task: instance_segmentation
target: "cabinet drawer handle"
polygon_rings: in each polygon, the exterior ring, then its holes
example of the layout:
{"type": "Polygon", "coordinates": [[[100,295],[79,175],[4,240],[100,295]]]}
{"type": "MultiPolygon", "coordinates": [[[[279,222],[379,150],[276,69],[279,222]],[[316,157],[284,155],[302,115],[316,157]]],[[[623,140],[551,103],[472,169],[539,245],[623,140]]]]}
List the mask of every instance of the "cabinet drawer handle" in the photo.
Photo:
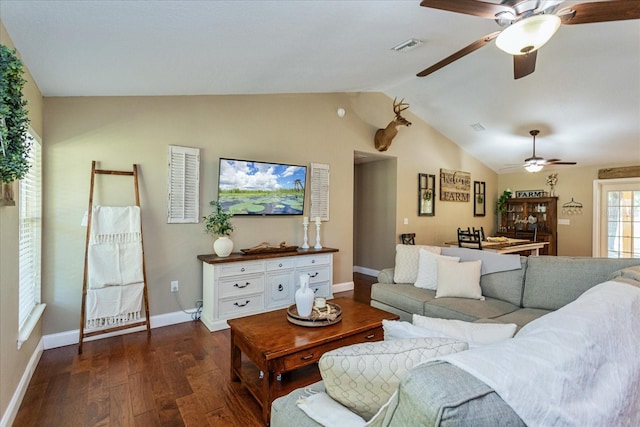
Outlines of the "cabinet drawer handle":
{"type": "Polygon", "coordinates": [[[301,357],[301,360],[305,361],[308,360],[312,359],[314,355],[313,354],[312,352],[311,354],[310,354],[306,356],[301,357]]]}
{"type": "Polygon", "coordinates": [[[246,271],[245,270],[245,268],[243,267],[239,270],[242,272],[246,271]]]}
{"type": "Polygon", "coordinates": [[[364,338],[368,340],[373,339],[375,336],[375,334],[371,334],[364,337],[364,338]]]}
{"type": "Polygon", "coordinates": [[[317,291],[320,289],[318,288],[314,288],[313,292],[314,290],[314,294],[318,292],[317,291]]]}
{"type": "Polygon", "coordinates": [[[313,274],[309,274],[310,278],[314,278],[318,276],[319,274],[319,272],[317,272],[313,274]]]}
{"type": "Polygon", "coordinates": [[[279,262],[278,267],[282,267],[282,263],[280,263],[279,262]]]}
{"type": "Polygon", "coordinates": [[[314,264],[316,262],[314,258],[312,261],[311,259],[311,263],[314,264]]]}
{"type": "Polygon", "coordinates": [[[282,284],[279,284],[278,287],[278,291],[283,291],[284,288],[282,284]]]}
{"type": "Polygon", "coordinates": [[[238,283],[234,284],[234,287],[241,288],[245,288],[249,286],[250,284],[250,282],[247,282],[243,285],[239,285],[238,283]]]}
{"type": "Polygon", "coordinates": [[[240,307],[244,307],[249,304],[250,300],[246,300],[244,304],[241,304],[237,302],[234,303],[235,306],[240,307]]]}

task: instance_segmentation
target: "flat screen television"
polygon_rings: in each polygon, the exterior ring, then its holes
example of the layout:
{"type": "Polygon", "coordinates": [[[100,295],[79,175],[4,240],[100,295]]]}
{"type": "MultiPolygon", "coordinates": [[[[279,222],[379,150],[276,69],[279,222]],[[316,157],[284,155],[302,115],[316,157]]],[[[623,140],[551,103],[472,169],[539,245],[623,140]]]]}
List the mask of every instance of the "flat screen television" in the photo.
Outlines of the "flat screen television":
{"type": "Polygon", "coordinates": [[[220,158],[219,166],[218,199],[224,210],[236,215],[270,216],[275,215],[303,215],[307,167],[298,165],[220,158]]]}

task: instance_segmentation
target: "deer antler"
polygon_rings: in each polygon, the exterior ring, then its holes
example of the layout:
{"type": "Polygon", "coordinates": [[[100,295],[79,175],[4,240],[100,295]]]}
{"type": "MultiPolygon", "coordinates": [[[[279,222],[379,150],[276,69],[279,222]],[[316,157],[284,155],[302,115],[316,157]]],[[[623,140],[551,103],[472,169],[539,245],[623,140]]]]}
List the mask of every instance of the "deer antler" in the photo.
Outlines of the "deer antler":
{"type": "Polygon", "coordinates": [[[396,115],[400,115],[401,112],[409,108],[409,104],[408,103],[404,103],[404,98],[398,103],[396,98],[394,98],[393,105],[393,110],[396,115]]]}

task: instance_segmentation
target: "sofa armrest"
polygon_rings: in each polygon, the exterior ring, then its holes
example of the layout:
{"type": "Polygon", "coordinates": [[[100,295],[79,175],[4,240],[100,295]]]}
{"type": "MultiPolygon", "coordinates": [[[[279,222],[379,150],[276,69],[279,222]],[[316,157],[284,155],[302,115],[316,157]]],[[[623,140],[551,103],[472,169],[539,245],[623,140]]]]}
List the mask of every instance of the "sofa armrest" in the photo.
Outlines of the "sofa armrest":
{"type": "Polygon", "coordinates": [[[398,403],[390,424],[391,427],[414,425],[443,426],[464,425],[481,427],[508,426],[526,426],[513,410],[487,385],[465,371],[443,361],[434,361],[416,367],[409,372],[402,381],[399,388],[398,403]]]}
{"type": "Polygon", "coordinates": [[[378,279],[378,283],[389,284],[394,284],[394,268],[387,268],[380,271],[377,278],[378,279]]]}

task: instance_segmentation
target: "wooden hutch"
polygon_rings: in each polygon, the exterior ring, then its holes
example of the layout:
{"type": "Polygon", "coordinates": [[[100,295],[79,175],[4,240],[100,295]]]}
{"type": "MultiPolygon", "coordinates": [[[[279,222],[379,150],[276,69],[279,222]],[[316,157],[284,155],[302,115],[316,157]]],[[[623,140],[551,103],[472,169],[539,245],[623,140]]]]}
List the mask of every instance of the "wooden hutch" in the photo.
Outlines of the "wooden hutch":
{"type": "Polygon", "coordinates": [[[523,237],[518,232],[537,229],[537,241],[548,241],[549,245],[539,251],[541,255],[557,255],[557,197],[541,197],[539,198],[509,198],[506,204],[506,213],[502,213],[500,221],[498,225],[498,236],[503,236],[511,238],[516,238],[523,237]]]}

